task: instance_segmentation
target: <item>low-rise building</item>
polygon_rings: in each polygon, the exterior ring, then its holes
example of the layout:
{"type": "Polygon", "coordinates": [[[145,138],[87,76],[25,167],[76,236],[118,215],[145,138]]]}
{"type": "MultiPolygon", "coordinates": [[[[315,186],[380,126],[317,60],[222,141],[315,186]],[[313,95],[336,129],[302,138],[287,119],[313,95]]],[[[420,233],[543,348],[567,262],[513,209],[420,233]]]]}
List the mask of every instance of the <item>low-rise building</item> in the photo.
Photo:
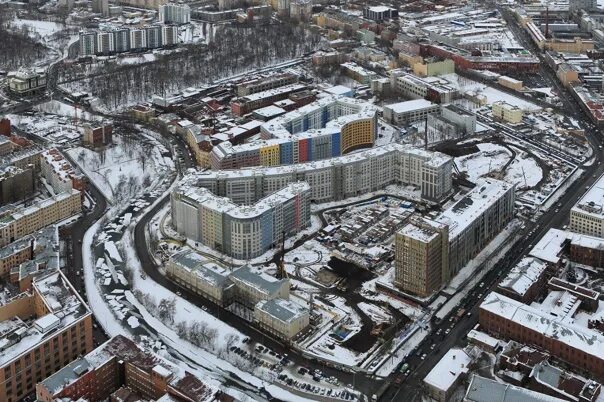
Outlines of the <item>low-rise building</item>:
{"type": "Polygon", "coordinates": [[[7,75],[9,91],[19,95],[30,95],[42,93],[46,90],[46,72],[40,68],[35,70],[19,70],[15,72],[11,72],[7,75]]]}
{"type": "Polygon", "coordinates": [[[470,382],[465,395],[464,401],[471,402],[490,402],[494,401],[503,402],[514,402],[518,401],[527,402],[562,402],[567,400],[554,397],[533,391],[520,387],[504,383],[476,375],[472,375],[470,382]]]}
{"type": "Polygon", "coordinates": [[[383,110],[383,116],[386,121],[394,124],[401,125],[427,119],[428,115],[440,113],[440,106],[424,99],[418,99],[396,103],[397,104],[384,105],[383,110]]]}
{"type": "Polygon", "coordinates": [[[277,298],[275,299],[259,301],[254,308],[254,321],[261,329],[282,339],[290,340],[309,326],[310,320],[309,311],[293,301],[277,298]]]}
{"type": "Polygon", "coordinates": [[[100,125],[85,125],[82,140],[86,144],[95,147],[100,146],[107,145],[112,142],[112,138],[113,124],[102,124],[100,125]]]}
{"type": "Polygon", "coordinates": [[[465,350],[455,348],[449,350],[423,380],[430,397],[439,402],[448,402],[455,389],[466,377],[470,369],[469,367],[474,360],[465,350]]]}
{"type": "Polygon", "coordinates": [[[493,117],[498,118],[510,123],[521,123],[523,116],[523,111],[517,106],[509,104],[504,101],[499,101],[492,104],[492,111],[493,117]]]}
{"type": "Polygon", "coordinates": [[[277,279],[247,265],[244,266],[234,271],[229,275],[229,280],[235,285],[233,301],[242,305],[248,308],[255,308],[259,302],[277,299],[289,300],[290,283],[289,279],[277,279]]]}
{"type": "Polygon", "coordinates": [[[180,285],[220,306],[225,306],[230,302],[228,293],[229,283],[228,277],[231,271],[194,252],[185,250],[172,256],[166,265],[166,276],[180,285]]]}
{"type": "Polygon", "coordinates": [[[527,304],[533,301],[545,289],[548,277],[548,264],[533,257],[524,257],[517,265],[512,268],[508,274],[498,285],[497,291],[502,294],[527,304]]]}
{"type": "Polygon", "coordinates": [[[553,311],[549,312],[540,306],[527,305],[495,292],[491,292],[480,305],[479,312],[479,322],[481,327],[496,336],[535,346],[581,370],[589,371],[598,382],[604,380],[604,337],[599,331],[585,327],[571,319],[577,307],[570,308],[577,300],[567,294],[562,301],[558,294],[553,294],[547,301],[553,311]]]}
{"type": "Polygon", "coordinates": [[[366,6],[363,10],[363,17],[372,20],[381,22],[382,21],[391,19],[398,18],[398,10],[396,9],[384,6],[366,6]]]}

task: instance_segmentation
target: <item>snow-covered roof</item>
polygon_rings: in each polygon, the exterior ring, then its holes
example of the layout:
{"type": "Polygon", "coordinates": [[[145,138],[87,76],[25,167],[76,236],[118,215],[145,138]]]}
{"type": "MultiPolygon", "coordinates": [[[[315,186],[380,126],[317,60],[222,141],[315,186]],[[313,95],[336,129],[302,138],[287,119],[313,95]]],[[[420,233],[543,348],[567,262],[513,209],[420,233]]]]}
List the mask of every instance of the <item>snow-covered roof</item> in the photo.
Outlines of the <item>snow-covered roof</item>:
{"type": "Polygon", "coordinates": [[[529,254],[532,256],[548,262],[557,263],[559,262],[561,253],[563,248],[563,244],[567,239],[567,232],[557,229],[550,229],[531,250],[529,254]]]}
{"type": "Polygon", "coordinates": [[[604,219],[604,175],[602,175],[582,197],[577,202],[573,207],[571,211],[589,215],[600,219],[604,219]]]}
{"type": "MultiPolygon", "coordinates": [[[[33,322],[24,322],[19,320],[19,325],[13,325],[6,331],[2,331],[8,328],[0,328],[0,347],[2,351],[0,355],[0,367],[36,347],[42,342],[46,341],[48,336],[54,336],[59,331],[67,328],[91,313],[88,307],[63,274],[58,270],[54,270],[46,274],[34,278],[32,284],[32,290],[44,305],[48,313],[40,316],[33,322]]],[[[23,293],[20,297],[28,297],[28,293],[23,293]]]]}
{"type": "Polygon", "coordinates": [[[449,390],[456,382],[460,376],[465,374],[469,371],[468,366],[474,360],[465,351],[461,349],[454,348],[449,350],[424,379],[425,383],[438,390],[445,391],[449,390]]]}
{"type": "Polygon", "coordinates": [[[535,258],[529,257],[524,257],[518,264],[513,267],[505,278],[499,283],[499,287],[509,289],[521,296],[525,294],[532,285],[534,284],[547,268],[547,264],[535,258]]]}
{"type": "Polygon", "coordinates": [[[254,114],[261,116],[265,118],[271,118],[285,113],[286,111],[282,108],[274,105],[270,105],[259,109],[254,110],[254,114]]]}
{"type": "Polygon", "coordinates": [[[308,310],[293,301],[277,298],[269,300],[262,300],[256,304],[255,308],[277,319],[282,322],[292,322],[300,317],[308,314],[308,310]]]}
{"type": "Polygon", "coordinates": [[[176,264],[183,269],[193,272],[197,277],[217,287],[222,286],[228,279],[229,271],[203,256],[191,250],[184,250],[179,252],[171,257],[171,263],[176,264]]]}
{"type": "Polygon", "coordinates": [[[473,340],[482,344],[487,345],[493,349],[497,348],[500,344],[499,340],[481,331],[476,330],[472,329],[467,335],[468,339],[473,340]]]}
{"type": "Polygon", "coordinates": [[[183,188],[178,188],[174,193],[180,193],[184,196],[193,201],[198,205],[211,210],[228,215],[231,219],[250,219],[261,215],[278,205],[282,205],[293,199],[299,195],[310,191],[310,185],[306,182],[292,183],[260,200],[256,203],[252,205],[237,205],[228,198],[217,196],[207,189],[191,187],[183,188]]]}
{"type": "Polygon", "coordinates": [[[256,289],[267,295],[271,295],[279,291],[284,284],[290,282],[286,279],[277,279],[260,271],[253,270],[251,266],[246,265],[234,271],[230,276],[231,279],[234,279],[239,282],[256,289]]]}
{"type": "Polygon", "coordinates": [[[241,99],[244,101],[251,102],[268,98],[282,94],[286,94],[292,92],[304,89],[306,86],[302,84],[298,84],[296,83],[264,91],[259,92],[252,94],[244,96],[241,99]]]}
{"type": "Polygon", "coordinates": [[[403,113],[412,112],[425,109],[434,107],[438,107],[438,105],[424,99],[415,99],[417,100],[412,100],[386,105],[385,104],[384,109],[389,109],[396,113],[403,113]]]}
{"type": "Polygon", "coordinates": [[[449,238],[451,239],[457,236],[467,228],[489,208],[497,202],[503,195],[509,191],[513,191],[514,185],[506,182],[489,178],[481,178],[476,181],[476,186],[462,198],[445,211],[434,220],[449,225],[449,238]]]}
{"type": "MultiPolygon", "coordinates": [[[[263,167],[252,167],[233,170],[215,170],[193,171],[181,180],[179,187],[194,185],[199,179],[233,179],[246,177],[265,176],[295,173],[300,173],[316,171],[321,169],[330,168],[335,165],[345,165],[363,161],[391,153],[397,153],[403,156],[411,154],[424,159],[426,164],[433,167],[437,167],[447,163],[451,163],[452,159],[448,156],[439,152],[427,151],[422,149],[418,149],[411,146],[393,143],[387,145],[349,154],[334,158],[290,165],[263,167]]],[[[221,146],[228,143],[223,143],[213,149],[215,150],[221,146]]]]}
{"type": "Polygon", "coordinates": [[[490,402],[494,401],[503,402],[561,402],[565,400],[509,384],[496,381],[473,374],[471,380],[466,392],[465,400],[471,402],[490,402]]]}
{"type": "Polygon", "coordinates": [[[355,91],[351,88],[343,85],[338,85],[336,86],[330,87],[325,89],[324,91],[330,94],[340,96],[345,96],[350,93],[355,91]]]}
{"type": "Polygon", "coordinates": [[[564,319],[566,317],[555,317],[547,312],[535,307],[529,306],[498,293],[493,292],[488,295],[479,308],[508,320],[510,320],[526,328],[543,334],[547,337],[556,339],[559,342],[594,356],[599,359],[604,359],[604,337],[598,332],[568,321],[564,319]]]}

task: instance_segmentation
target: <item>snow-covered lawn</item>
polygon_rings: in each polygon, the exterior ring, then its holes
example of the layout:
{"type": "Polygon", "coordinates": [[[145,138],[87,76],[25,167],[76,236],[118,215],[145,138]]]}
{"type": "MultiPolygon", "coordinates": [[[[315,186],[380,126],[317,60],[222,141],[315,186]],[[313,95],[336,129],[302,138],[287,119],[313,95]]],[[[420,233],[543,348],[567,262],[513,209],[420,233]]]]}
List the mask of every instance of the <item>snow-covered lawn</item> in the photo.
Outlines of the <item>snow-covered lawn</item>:
{"type": "Polygon", "coordinates": [[[120,135],[114,135],[113,140],[114,144],[103,150],[98,151],[83,147],[76,147],[67,151],[72,158],[95,184],[108,200],[112,202],[122,202],[142,189],[147,189],[152,187],[173,170],[173,162],[161,154],[164,148],[160,145],[151,141],[145,141],[138,138],[127,139],[120,135]]]}
{"type": "Polygon", "coordinates": [[[13,26],[19,27],[26,26],[38,34],[42,37],[52,36],[51,35],[64,29],[66,27],[63,25],[55,22],[47,21],[34,20],[22,19],[17,18],[11,22],[13,26]]]}

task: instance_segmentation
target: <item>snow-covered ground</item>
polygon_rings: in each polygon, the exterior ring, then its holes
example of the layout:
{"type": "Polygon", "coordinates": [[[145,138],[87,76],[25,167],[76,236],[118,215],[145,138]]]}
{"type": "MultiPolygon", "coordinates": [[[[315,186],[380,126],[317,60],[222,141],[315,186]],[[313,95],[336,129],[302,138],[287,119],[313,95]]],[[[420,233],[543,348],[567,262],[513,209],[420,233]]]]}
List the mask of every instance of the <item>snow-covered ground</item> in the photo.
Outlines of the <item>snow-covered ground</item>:
{"type": "Polygon", "coordinates": [[[173,161],[161,153],[167,151],[158,143],[141,139],[126,138],[119,134],[113,136],[113,144],[102,151],[97,151],[79,146],[66,151],[86,174],[92,180],[107,199],[111,202],[123,201],[129,195],[133,195],[140,189],[152,187],[167,175],[172,173],[174,168],[173,161]]]}
{"type": "Polygon", "coordinates": [[[50,21],[31,20],[25,19],[21,19],[17,18],[11,22],[13,26],[18,27],[26,26],[34,32],[43,37],[51,36],[51,35],[64,29],[66,27],[62,24],[50,21]]]}

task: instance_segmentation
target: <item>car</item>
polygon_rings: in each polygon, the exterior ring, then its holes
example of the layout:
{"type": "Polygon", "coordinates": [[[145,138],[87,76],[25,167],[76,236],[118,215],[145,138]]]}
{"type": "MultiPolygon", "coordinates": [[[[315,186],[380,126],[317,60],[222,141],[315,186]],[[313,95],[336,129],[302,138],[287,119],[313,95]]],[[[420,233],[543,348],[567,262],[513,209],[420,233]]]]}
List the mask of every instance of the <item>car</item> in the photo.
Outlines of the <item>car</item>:
{"type": "Polygon", "coordinates": [[[179,297],[183,295],[180,293],[182,292],[178,291],[176,293],[178,297],[179,295],[179,297]]]}
{"type": "Polygon", "coordinates": [[[479,285],[480,288],[484,287],[485,283],[483,282],[482,281],[479,285]]]}
{"type": "Polygon", "coordinates": [[[442,327],[441,329],[440,327],[436,333],[436,335],[441,335],[442,331],[442,327]]]}
{"type": "Polygon", "coordinates": [[[447,336],[450,332],[450,329],[449,328],[445,330],[445,334],[447,334],[447,336]]]}
{"type": "Polygon", "coordinates": [[[426,358],[427,354],[424,353],[421,357],[421,360],[424,360],[426,358]]]}
{"type": "Polygon", "coordinates": [[[298,373],[302,375],[304,375],[308,372],[307,371],[304,367],[300,367],[298,370],[298,373]]]}
{"type": "Polygon", "coordinates": [[[434,350],[436,348],[436,344],[434,343],[433,343],[430,348],[432,350],[434,350]]]}
{"type": "Polygon", "coordinates": [[[406,378],[407,377],[410,375],[411,371],[409,368],[408,370],[406,370],[404,374],[406,378]]]}

